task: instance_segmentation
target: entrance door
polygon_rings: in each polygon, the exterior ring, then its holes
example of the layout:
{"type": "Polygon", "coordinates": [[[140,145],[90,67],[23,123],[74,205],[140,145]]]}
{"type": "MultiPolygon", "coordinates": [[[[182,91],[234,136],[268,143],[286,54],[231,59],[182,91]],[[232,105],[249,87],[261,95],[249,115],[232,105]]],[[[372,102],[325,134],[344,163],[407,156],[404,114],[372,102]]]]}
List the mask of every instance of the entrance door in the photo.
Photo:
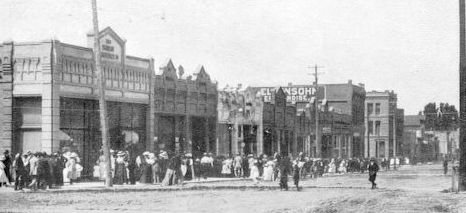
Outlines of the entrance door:
{"type": "Polygon", "coordinates": [[[205,129],[205,119],[197,117],[192,117],[192,122],[190,123],[192,132],[192,151],[193,156],[200,157],[201,157],[204,152],[206,152],[205,139],[206,134],[205,129]]]}
{"type": "Polygon", "coordinates": [[[168,150],[172,151],[173,153],[175,150],[175,120],[173,116],[161,116],[160,118],[159,127],[160,139],[160,143],[165,144],[163,145],[162,145],[161,149],[168,150]]]}

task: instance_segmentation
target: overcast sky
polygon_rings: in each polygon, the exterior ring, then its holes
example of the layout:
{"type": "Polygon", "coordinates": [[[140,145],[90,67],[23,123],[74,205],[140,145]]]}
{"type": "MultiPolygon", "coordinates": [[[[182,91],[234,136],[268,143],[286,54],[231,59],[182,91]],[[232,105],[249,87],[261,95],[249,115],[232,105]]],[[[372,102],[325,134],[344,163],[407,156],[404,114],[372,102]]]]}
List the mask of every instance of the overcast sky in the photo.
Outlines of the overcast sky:
{"type": "MultiPolygon", "coordinates": [[[[157,68],[166,58],[172,58],[177,67],[181,63],[189,74],[200,64],[204,65],[211,77],[219,82],[220,87],[241,83],[245,86],[274,86],[292,84],[309,84],[313,82],[307,67],[316,64],[323,67],[319,83],[345,83],[351,78],[355,84],[364,82],[366,90],[394,90],[398,95],[398,106],[405,109],[407,114],[416,114],[428,102],[448,102],[458,106],[459,89],[458,66],[459,51],[458,0],[452,0],[283,0],[140,0],[136,1],[120,0],[98,0],[100,28],[111,26],[119,35],[127,40],[127,53],[135,56],[155,58],[157,68]]],[[[55,38],[63,42],[86,46],[86,32],[92,29],[91,0],[1,0],[0,4],[2,25],[0,35],[1,40],[32,41],[55,38]]]]}

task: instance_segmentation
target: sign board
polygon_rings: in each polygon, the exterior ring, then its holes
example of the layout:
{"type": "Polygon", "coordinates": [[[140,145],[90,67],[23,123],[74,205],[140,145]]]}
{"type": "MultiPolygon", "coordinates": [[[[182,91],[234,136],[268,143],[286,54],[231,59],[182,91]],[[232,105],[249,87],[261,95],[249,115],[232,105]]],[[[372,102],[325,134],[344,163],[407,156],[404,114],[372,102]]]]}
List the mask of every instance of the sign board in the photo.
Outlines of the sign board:
{"type": "Polygon", "coordinates": [[[323,127],[322,132],[322,134],[331,134],[332,130],[331,132],[331,127],[323,127]]]}
{"type": "Polygon", "coordinates": [[[113,38],[110,34],[106,34],[100,38],[101,52],[101,59],[104,60],[115,62],[121,62],[121,59],[123,51],[123,47],[117,42],[115,38],[113,38]]]}
{"type": "MultiPolygon", "coordinates": [[[[302,86],[300,87],[296,86],[298,87],[282,87],[283,90],[286,95],[286,99],[288,103],[292,103],[297,102],[295,103],[304,102],[309,102],[314,95],[315,94],[315,90],[313,87],[309,86],[302,86]]],[[[278,89],[279,88],[269,87],[263,87],[259,88],[259,93],[263,98],[264,102],[271,102],[273,97],[278,89]]]]}

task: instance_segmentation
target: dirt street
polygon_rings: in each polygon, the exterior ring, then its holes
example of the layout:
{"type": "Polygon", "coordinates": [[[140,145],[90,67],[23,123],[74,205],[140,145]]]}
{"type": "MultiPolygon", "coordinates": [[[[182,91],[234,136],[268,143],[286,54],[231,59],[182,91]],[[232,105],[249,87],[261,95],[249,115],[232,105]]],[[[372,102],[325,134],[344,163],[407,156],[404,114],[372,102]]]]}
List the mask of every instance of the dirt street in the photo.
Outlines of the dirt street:
{"type": "MultiPolygon", "coordinates": [[[[215,186],[223,186],[223,190],[160,191],[138,192],[89,192],[51,193],[47,192],[27,193],[14,192],[9,188],[0,190],[0,201],[1,211],[20,212],[113,212],[117,211],[138,212],[466,212],[466,193],[457,194],[441,192],[451,186],[451,176],[445,176],[441,174],[441,165],[428,165],[424,166],[406,167],[397,171],[381,172],[377,181],[380,188],[376,190],[371,190],[366,174],[349,174],[326,177],[315,180],[302,180],[303,191],[287,191],[247,189],[253,182],[245,181],[222,182],[212,183],[197,183],[215,186]],[[244,190],[232,190],[225,186],[246,186],[244,190]]],[[[265,182],[260,185],[269,186],[277,185],[276,182],[265,182]]]]}

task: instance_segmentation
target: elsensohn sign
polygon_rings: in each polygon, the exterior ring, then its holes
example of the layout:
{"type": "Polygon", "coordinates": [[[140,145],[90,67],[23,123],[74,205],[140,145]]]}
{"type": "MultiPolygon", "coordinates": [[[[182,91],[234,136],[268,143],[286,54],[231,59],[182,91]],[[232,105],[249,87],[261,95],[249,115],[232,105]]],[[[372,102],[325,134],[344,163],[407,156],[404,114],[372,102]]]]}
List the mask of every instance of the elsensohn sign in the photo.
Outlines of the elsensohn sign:
{"type": "MultiPolygon", "coordinates": [[[[314,95],[314,91],[315,91],[313,87],[282,87],[283,90],[287,96],[287,102],[309,102],[314,95]]],[[[264,87],[259,89],[260,93],[263,98],[264,102],[271,102],[273,97],[275,93],[278,88],[268,87],[264,87]]]]}

